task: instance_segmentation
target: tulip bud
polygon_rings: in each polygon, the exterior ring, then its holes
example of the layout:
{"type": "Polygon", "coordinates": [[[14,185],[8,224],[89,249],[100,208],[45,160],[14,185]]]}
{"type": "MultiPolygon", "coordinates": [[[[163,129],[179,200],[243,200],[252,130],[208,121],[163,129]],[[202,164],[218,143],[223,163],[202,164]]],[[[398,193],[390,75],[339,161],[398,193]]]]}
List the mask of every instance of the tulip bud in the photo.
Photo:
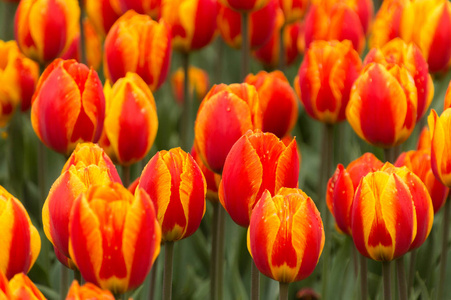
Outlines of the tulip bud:
{"type": "Polygon", "coordinates": [[[431,136],[431,160],[432,170],[436,178],[449,188],[451,185],[451,168],[449,167],[451,159],[451,138],[450,134],[451,130],[451,109],[447,108],[439,117],[434,109],[432,110],[428,118],[428,123],[431,136]]]}
{"type": "Polygon", "coordinates": [[[285,21],[286,24],[290,24],[300,20],[304,15],[307,10],[310,1],[308,0],[279,0],[279,4],[283,12],[285,21]]]}
{"type": "Polygon", "coordinates": [[[81,286],[80,286],[76,280],[74,280],[70,287],[67,295],[65,300],[75,300],[92,299],[111,300],[115,299],[111,292],[107,290],[103,290],[95,285],[88,282],[81,286]]]}

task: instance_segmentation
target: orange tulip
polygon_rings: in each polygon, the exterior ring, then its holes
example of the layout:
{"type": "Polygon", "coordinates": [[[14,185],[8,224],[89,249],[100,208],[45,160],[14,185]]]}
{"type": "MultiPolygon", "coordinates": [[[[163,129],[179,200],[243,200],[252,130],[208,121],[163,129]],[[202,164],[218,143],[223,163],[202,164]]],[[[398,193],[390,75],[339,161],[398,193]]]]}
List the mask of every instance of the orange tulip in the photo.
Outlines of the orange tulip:
{"type": "Polygon", "coordinates": [[[104,185],[94,185],[74,201],[69,220],[69,252],[84,279],[116,294],[121,294],[142,284],[160,251],[161,231],[157,221],[155,209],[149,196],[143,189],[138,189],[134,196],[120,184],[111,182],[104,185]]]}
{"type": "Polygon", "coordinates": [[[300,20],[304,15],[307,10],[310,1],[308,0],[279,0],[279,4],[283,12],[286,24],[290,24],[300,20]]]}
{"type": "MultiPolygon", "coordinates": [[[[261,47],[270,40],[272,33],[276,26],[277,12],[280,8],[278,6],[277,0],[270,0],[265,6],[249,14],[248,23],[250,45],[251,49],[257,49],[261,47]]],[[[237,49],[241,48],[242,43],[241,28],[241,22],[242,22],[240,13],[224,5],[220,5],[218,16],[217,25],[220,33],[225,42],[231,47],[237,49]]]]}
{"type": "Polygon", "coordinates": [[[381,64],[375,63],[371,63],[366,66],[355,82],[352,89],[349,103],[346,109],[346,114],[348,121],[356,133],[367,142],[373,145],[386,148],[395,146],[401,144],[409,137],[413,130],[417,116],[417,93],[414,81],[407,69],[403,66],[394,65],[388,68],[381,64]]]}
{"type": "MultiPolygon", "coordinates": [[[[189,79],[189,89],[190,97],[193,97],[195,91],[196,98],[200,101],[204,98],[208,91],[210,84],[208,74],[205,70],[196,67],[190,66],[189,67],[188,75],[189,79]]],[[[184,100],[184,92],[183,88],[184,80],[184,71],[181,67],[172,74],[171,79],[171,83],[172,89],[175,95],[175,98],[179,104],[182,104],[184,100]]]]}
{"type": "Polygon", "coordinates": [[[447,69],[451,56],[451,3],[446,0],[433,0],[421,1],[415,0],[413,1],[408,1],[405,6],[403,12],[400,31],[401,33],[401,38],[408,42],[413,41],[421,50],[428,63],[431,72],[437,72],[447,69]]]}
{"type": "Polygon", "coordinates": [[[107,78],[114,83],[121,77],[125,77],[127,72],[135,72],[148,84],[152,91],[157,90],[165,80],[169,69],[171,54],[171,34],[168,25],[162,20],[156,22],[146,15],[140,15],[133,11],[129,11],[117,20],[117,21],[111,28],[106,38],[104,46],[104,71],[107,78]]]}
{"type": "Polygon", "coordinates": [[[245,83],[243,84],[233,84],[228,86],[224,84],[213,86],[200,105],[195,123],[195,143],[196,150],[208,168],[214,172],[221,174],[226,157],[234,143],[248,130],[261,129],[262,122],[258,96],[256,89],[252,86],[245,83]]]}
{"type": "Polygon", "coordinates": [[[264,71],[260,71],[257,75],[250,74],[245,78],[245,82],[256,87],[259,98],[260,108],[262,112],[262,131],[274,133],[277,137],[282,138],[290,132],[296,123],[298,115],[298,106],[296,96],[288,81],[283,73],[279,71],[268,73],[264,71]]]}
{"type": "Polygon", "coordinates": [[[417,122],[421,119],[427,110],[432,100],[434,93],[434,87],[432,79],[428,71],[428,65],[421,53],[418,47],[411,43],[407,44],[399,38],[396,38],[387,43],[380,49],[372,49],[365,58],[364,65],[374,62],[382,64],[388,69],[394,64],[405,66],[414,80],[417,91],[417,96],[418,100],[417,107],[417,122]]]}
{"type": "Polygon", "coordinates": [[[298,75],[295,79],[294,84],[295,89],[307,113],[312,117],[322,122],[332,124],[345,120],[345,113],[352,85],[358,76],[361,68],[361,60],[349,41],[337,42],[339,41],[316,41],[311,44],[299,69],[298,75]]]}
{"type": "Polygon", "coordinates": [[[299,170],[299,160],[296,142],[294,138],[291,143],[287,146],[273,134],[256,131],[249,131],[234,144],[229,153],[225,162],[221,183],[219,189],[219,198],[222,204],[231,217],[234,222],[241,226],[248,227],[252,211],[265,190],[269,191],[270,195],[275,195],[281,187],[297,188],[298,184],[299,170]]]}
{"type": "Polygon", "coordinates": [[[451,187],[451,139],[450,135],[451,129],[451,109],[447,108],[439,117],[434,109],[432,110],[428,118],[428,123],[431,136],[431,163],[433,172],[437,179],[441,181],[447,188],[451,187]]]}
{"type": "Polygon", "coordinates": [[[242,11],[254,11],[259,9],[266,5],[270,0],[219,0],[219,2],[235,10],[242,11]]]}
{"type": "Polygon", "coordinates": [[[185,52],[201,49],[210,43],[213,39],[216,29],[216,20],[218,12],[218,5],[216,0],[162,0],[161,8],[162,12],[162,18],[171,26],[172,34],[172,45],[174,50],[185,52]]]}
{"type": "Polygon", "coordinates": [[[26,273],[31,269],[39,254],[41,246],[41,242],[38,231],[32,224],[27,212],[19,200],[13,196],[0,185],[0,228],[2,228],[2,233],[0,239],[0,268],[0,272],[3,272],[9,280],[16,274],[21,273],[26,273]]]}
{"type": "Polygon", "coordinates": [[[144,81],[136,73],[127,73],[126,77],[119,79],[112,87],[107,82],[104,89],[106,100],[106,113],[103,133],[99,143],[106,151],[112,159],[122,165],[130,165],[144,158],[151,148],[155,139],[158,128],[158,119],[155,101],[151,91],[144,81]]]}
{"type": "Polygon", "coordinates": [[[61,174],[53,184],[51,188],[42,210],[42,216],[44,231],[47,237],[53,245],[57,258],[65,265],[72,268],[75,267],[69,255],[69,227],[68,222],[70,215],[71,209],[75,200],[81,193],[86,191],[91,185],[108,183],[112,181],[121,183],[121,181],[114,165],[101,148],[93,144],[85,143],[87,144],[79,144],[66,163],[61,174]]]}
{"type": "Polygon", "coordinates": [[[77,0],[49,0],[45,1],[33,0],[22,0],[18,6],[15,18],[15,36],[19,47],[26,56],[42,64],[48,63],[63,54],[73,40],[79,29],[79,23],[80,9],[77,0]]]}
{"type": "Polygon", "coordinates": [[[129,10],[133,10],[140,14],[146,14],[155,20],[157,20],[160,18],[161,10],[161,4],[162,0],[109,0],[112,2],[113,6],[118,13],[123,14],[129,10]]]}
{"type": "Polygon", "coordinates": [[[309,276],[313,271],[317,264],[323,249],[325,241],[323,225],[320,214],[311,198],[302,191],[297,189],[282,188],[277,194],[272,197],[270,191],[265,191],[253,211],[248,232],[248,249],[259,271],[265,275],[277,281],[288,283],[301,280],[309,276]]]}
{"type": "Polygon", "coordinates": [[[40,291],[28,277],[23,273],[17,273],[9,282],[9,287],[11,294],[11,300],[47,300],[44,296],[40,291]]]}
{"type": "Polygon", "coordinates": [[[103,39],[107,34],[115,22],[122,14],[115,11],[112,4],[113,0],[85,0],[85,7],[86,13],[91,22],[98,33],[103,39]]]}
{"type": "Polygon", "coordinates": [[[105,101],[101,82],[97,74],[92,68],[88,69],[85,65],[78,63],[74,60],[65,60],[57,59],[49,65],[40,77],[32,102],[31,121],[35,132],[41,141],[48,147],[68,156],[79,142],[97,142],[102,131],[105,111],[105,101]]]}
{"type": "Polygon", "coordinates": [[[219,201],[218,190],[219,183],[221,179],[220,175],[213,172],[207,168],[198,154],[194,146],[191,150],[191,155],[198,165],[203,174],[206,181],[207,189],[206,195],[206,199],[212,202],[217,202],[219,201]]]}
{"type": "Polygon", "coordinates": [[[81,286],[79,285],[78,281],[74,280],[70,287],[67,295],[65,300],[77,300],[92,299],[111,300],[115,299],[111,292],[107,290],[103,290],[95,285],[88,282],[81,286]]]}
{"type": "Polygon", "coordinates": [[[138,187],[146,191],[152,200],[156,208],[158,221],[162,229],[162,240],[172,242],[191,236],[198,228],[204,215],[206,206],[205,197],[207,188],[205,179],[199,167],[191,155],[185,152],[180,148],[174,148],[168,151],[160,151],[148,162],[141,175],[138,187]]]}

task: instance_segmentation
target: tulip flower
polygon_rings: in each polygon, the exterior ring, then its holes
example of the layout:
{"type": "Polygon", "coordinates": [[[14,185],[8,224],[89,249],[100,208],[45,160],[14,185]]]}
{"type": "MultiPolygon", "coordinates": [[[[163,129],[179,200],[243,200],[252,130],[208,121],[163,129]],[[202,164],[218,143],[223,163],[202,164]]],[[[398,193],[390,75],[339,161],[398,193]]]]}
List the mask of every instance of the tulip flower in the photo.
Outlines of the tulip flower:
{"type": "Polygon", "coordinates": [[[372,153],[366,153],[349,164],[346,168],[341,164],[338,165],[333,175],[328,181],[326,199],[327,205],[329,210],[335,218],[336,225],[339,230],[345,234],[352,236],[351,219],[351,211],[355,193],[359,184],[360,180],[370,172],[374,172],[380,169],[384,165],[372,153]]]}
{"type": "Polygon", "coordinates": [[[310,1],[308,0],[279,0],[279,4],[283,12],[285,21],[286,24],[290,24],[300,20],[304,15],[307,10],[310,1]]]}
{"type": "Polygon", "coordinates": [[[78,281],[74,280],[70,287],[67,295],[65,300],[76,300],[91,299],[114,300],[115,298],[111,292],[107,290],[103,290],[93,284],[88,282],[81,286],[79,285],[78,281]]]}
{"type": "Polygon", "coordinates": [[[207,189],[206,195],[206,199],[212,202],[217,202],[219,201],[218,190],[219,183],[221,179],[220,175],[213,172],[206,167],[196,150],[197,149],[193,146],[190,153],[202,172],[206,181],[207,189]]]}
{"type": "Polygon", "coordinates": [[[350,100],[346,109],[346,114],[348,121],[356,133],[367,142],[373,145],[388,148],[401,144],[409,137],[413,130],[417,116],[417,92],[414,81],[407,69],[403,66],[394,65],[389,68],[377,63],[371,63],[365,67],[361,74],[354,83],[350,96],[350,100]]]}
{"type": "Polygon", "coordinates": [[[140,14],[145,14],[149,15],[152,19],[157,20],[160,18],[161,10],[161,4],[162,0],[110,0],[117,13],[124,14],[129,10],[133,10],[140,14]]]}
{"type": "Polygon", "coordinates": [[[196,150],[208,168],[219,175],[222,171],[226,157],[234,143],[245,133],[249,130],[257,129],[261,129],[262,125],[261,112],[260,112],[258,95],[255,87],[245,83],[228,85],[223,84],[213,86],[202,102],[199,108],[195,124],[195,143],[196,150]]]}
{"type": "Polygon", "coordinates": [[[105,101],[101,82],[97,74],[92,68],[88,69],[85,65],[78,63],[74,60],[65,60],[57,59],[49,65],[40,77],[32,102],[31,120],[34,131],[42,142],[48,147],[68,156],[79,142],[97,142],[102,131],[105,112],[105,101]]]}
{"type": "Polygon", "coordinates": [[[74,201],[69,220],[69,249],[70,255],[85,280],[110,291],[115,294],[121,294],[142,284],[148,273],[160,250],[161,231],[156,216],[156,212],[149,196],[144,190],[138,189],[134,196],[120,184],[111,182],[103,185],[94,185],[74,201]]]}
{"type": "Polygon", "coordinates": [[[153,21],[148,15],[140,15],[131,10],[121,16],[109,31],[104,44],[104,71],[107,78],[114,83],[121,77],[125,77],[127,72],[135,72],[147,83],[152,91],[157,90],[165,80],[169,69],[171,53],[171,34],[168,25],[162,20],[159,22],[153,21]]]}
{"type": "Polygon", "coordinates": [[[418,47],[411,43],[407,44],[397,37],[389,42],[380,49],[372,49],[365,58],[364,65],[374,62],[382,64],[387,68],[389,68],[394,64],[405,66],[414,80],[417,91],[417,96],[418,100],[417,107],[417,116],[416,123],[420,120],[428,109],[434,94],[434,87],[432,79],[428,71],[428,65],[421,53],[418,47]]]}
{"type": "Polygon", "coordinates": [[[112,159],[122,165],[128,166],[144,158],[147,154],[152,146],[156,136],[158,128],[158,120],[155,101],[151,91],[144,81],[136,73],[127,73],[126,77],[119,79],[112,87],[107,82],[104,89],[107,105],[103,134],[100,140],[100,144],[106,151],[112,159]]]}
{"type": "Polygon", "coordinates": [[[298,115],[298,106],[296,96],[288,81],[283,73],[279,71],[269,73],[262,71],[256,75],[250,74],[245,78],[245,82],[256,87],[259,98],[260,108],[262,112],[262,131],[274,133],[277,137],[282,138],[289,133],[296,123],[298,115]]]}
{"type": "Polygon", "coordinates": [[[234,144],[229,153],[225,162],[219,192],[220,201],[235,223],[244,227],[248,226],[253,209],[265,190],[268,190],[271,195],[275,195],[281,187],[297,188],[298,184],[299,168],[299,158],[297,152],[296,141],[293,139],[291,143],[287,146],[273,134],[256,131],[249,131],[234,144]]]}
{"type": "Polygon", "coordinates": [[[323,249],[325,240],[323,225],[320,214],[311,198],[302,191],[297,189],[282,188],[274,197],[269,191],[265,191],[256,205],[252,214],[248,231],[248,249],[258,269],[265,275],[275,280],[286,283],[302,280],[311,274],[316,266],[323,249]]]}
{"type": "Polygon", "coordinates": [[[19,200],[13,196],[0,185],[0,228],[2,228],[2,233],[0,239],[0,268],[0,272],[3,272],[9,280],[16,274],[21,273],[26,273],[31,269],[39,254],[41,246],[41,242],[39,234],[37,230],[32,224],[27,212],[19,200]]]}
{"type": "Polygon", "coordinates": [[[8,280],[3,272],[0,269],[0,299],[4,299],[6,300],[11,299],[11,293],[9,288],[9,284],[8,280]]]}
{"type": "Polygon", "coordinates": [[[448,87],[446,91],[444,102],[444,107],[443,109],[445,110],[451,107],[451,81],[448,85],[448,87]]]}
{"type": "Polygon", "coordinates": [[[361,68],[361,60],[349,41],[337,42],[339,41],[316,41],[311,44],[299,69],[298,75],[295,79],[294,84],[295,89],[307,113],[312,117],[324,123],[331,124],[345,120],[345,113],[352,85],[358,76],[361,68]]]}
{"type": "Polygon", "coordinates": [[[162,0],[161,6],[162,14],[162,18],[168,23],[171,28],[172,34],[172,45],[174,50],[180,51],[186,53],[203,48],[211,42],[216,31],[216,21],[218,10],[218,5],[216,0],[162,0]]]}
{"type": "Polygon", "coordinates": [[[41,292],[27,276],[23,273],[17,273],[9,282],[9,287],[11,294],[11,298],[9,299],[16,300],[22,299],[33,300],[47,300],[41,292]]]}
{"type": "Polygon", "coordinates": [[[15,36],[19,47],[26,56],[42,64],[46,64],[63,54],[72,42],[79,29],[79,24],[80,8],[77,0],[50,0],[46,1],[30,0],[22,0],[18,6],[15,18],[15,36]]]}
{"type": "Polygon", "coordinates": [[[191,236],[198,228],[205,212],[206,205],[205,201],[206,189],[207,188],[205,179],[199,167],[191,155],[178,148],[174,148],[168,151],[159,151],[147,164],[142,173],[138,187],[144,190],[148,193],[154,204],[157,212],[157,218],[162,230],[162,240],[172,242],[191,236]]]}
{"type": "Polygon", "coordinates": [[[254,11],[259,9],[266,5],[270,0],[219,0],[220,3],[229,7],[234,10],[241,11],[254,11]]]}
{"type": "MultiPolygon", "coordinates": [[[[189,92],[191,99],[195,93],[197,99],[200,101],[204,98],[208,91],[210,84],[208,74],[205,70],[196,67],[190,66],[188,71],[189,83],[189,92]]],[[[178,68],[172,75],[170,80],[172,89],[175,95],[175,98],[179,104],[183,104],[184,99],[185,99],[183,87],[184,81],[184,72],[182,68],[178,68]]]]}
{"type": "Polygon", "coordinates": [[[401,38],[407,42],[413,41],[421,50],[428,63],[431,72],[436,72],[445,70],[448,66],[451,56],[451,2],[444,0],[433,1],[435,0],[421,1],[416,0],[407,2],[404,8],[400,27],[401,38]]]}
{"type": "Polygon", "coordinates": [[[121,183],[121,181],[114,165],[102,149],[98,146],[93,144],[86,143],[84,144],[79,144],[66,163],[61,174],[53,184],[51,188],[42,210],[42,216],[44,231],[47,237],[53,245],[58,260],[68,267],[75,268],[75,266],[70,258],[69,249],[69,226],[68,222],[70,215],[71,209],[75,200],[81,193],[86,191],[91,185],[100,184],[106,184],[112,181],[121,183]]]}
{"type": "Polygon", "coordinates": [[[451,140],[450,136],[451,128],[451,109],[447,108],[439,117],[435,110],[432,110],[428,118],[428,123],[431,136],[431,163],[433,172],[437,179],[441,181],[446,186],[451,188],[451,170],[450,166],[451,158],[451,140]]]}
{"type": "Polygon", "coordinates": [[[114,9],[112,3],[115,0],[85,0],[85,7],[86,13],[90,21],[103,40],[115,22],[123,13],[117,13],[114,9]]]}

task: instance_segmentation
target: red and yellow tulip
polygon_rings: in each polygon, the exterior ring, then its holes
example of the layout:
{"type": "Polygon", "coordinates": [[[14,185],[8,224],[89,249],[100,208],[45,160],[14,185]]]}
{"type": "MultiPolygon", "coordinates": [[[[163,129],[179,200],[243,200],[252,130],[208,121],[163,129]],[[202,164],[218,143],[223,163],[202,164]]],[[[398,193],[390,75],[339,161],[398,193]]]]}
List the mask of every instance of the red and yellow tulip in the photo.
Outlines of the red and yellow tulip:
{"type": "Polygon", "coordinates": [[[283,12],[285,21],[286,24],[290,24],[300,20],[304,15],[307,10],[308,6],[309,6],[310,0],[279,0],[279,5],[283,12]]]}
{"type": "Polygon", "coordinates": [[[157,20],[160,18],[161,10],[161,4],[162,0],[110,0],[117,13],[124,14],[129,10],[133,10],[140,14],[146,14],[155,20],[157,20]]]}
{"type": "Polygon", "coordinates": [[[11,300],[46,300],[46,299],[39,289],[35,285],[24,273],[18,273],[10,280],[8,285],[10,290],[11,300]]]}
{"type": "Polygon", "coordinates": [[[106,82],[104,90],[106,101],[106,110],[103,134],[99,142],[113,160],[122,165],[130,165],[144,158],[147,154],[152,146],[156,136],[158,128],[158,119],[155,101],[151,91],[144,81],[135,73],[127,73],[126,77],[120,79],[112,86],[106,82]]]}
{"type": "Polygon", "coordinates": [[[104,39],[110,29],[116,21],[122,14],[115,11],[112,4],[113,0],[85,0],[85,7],[86,13],[89,19],[100,36],[104,39]]]}
{"type": "Polygon", "coordinates": [[[173,242],[190,236],[197,230],[205,213],[206,205],[205,199],[207,188],[206,182],[201,170],[191,155],[185,152],[180,148],[174,148],[168,151],[159,151],[148,163],[142,173],[138,187],[146,191],[154,203],[157,214],[158,221],[162,230],[162,240],[173,242]]]}
{"type": "Polygon", "coordinates": [[[42,64],[48,63],[63,54],[72,42],[79,30],[79,24],[80,8],[77,0],[50,0],[46,1],[32,0],[22,0],[18,6],[15,18],[15,36],[19,47],[26,56],[42,64]]]}
{"type": "Polygon", "coordinates": [[[111,182],[108,184],[91,186],[88,190],[74,201],[69,220],[69,234],[70,238],[69,247],[70,255],[86,281],[95,284],[103,289],[107,289],[116,294],[121,294],[142,284],[160,250],[161,230],[156,217],[156,212],[149,196],[144,190],[138,189],[134,196],[120,184],[111,182]]]}
{"type": "Polygon", "coordinates": [[[225,162],[221,183],[219,189],[219,197],[222,204],[231,217],[234,222],[241,226],[245,227],[249,226],[252,210],[266,189],[271,195],[275,195],[281,187],[297,188],[298,184],[299,170],[299,160],[296,142],[294,138],[288,146],[287,146],[272,133],[264,133],[260,131],[249,131],[234,144],[229,153],[225,162]]]}
{"type": "Polygon", "coordinates": [[[3,272],[9,280],[16,274],[21,273],[26,273],[31,269],[39,254],[41,246],[41,242],[39,234],[37,230],[32,224],[27,212],[19,200],[13,196],[0,185],[0,228],[2,228],[2,233],[0,236],[0,245],[0,272],[3,272]]]}
{"type": "Polygon", "coordinates": [[[315,41],[310,46],[306,53],[294,82],[295,89],[307,113],[312,117],[324,123],[333,124],[345,120],[345,112],[349,99],[352,85],[358,76],[361,69],[361,61],[358,54],[353,48],[349,41],[337,42],[339,41],[315,41]]]}
{"type": "Polygon", "coordinates": [[[31,120],[34,131],[42,142],[48,147],[58,152],[69,155],[79,142],[97,142],[102,132],[105,112],[105,100],[101,82],[96,72],[82,64],[78,63],[74,60],[65,60],[57,59],[48,66],[40,77],[32,102],[31,120]]]}
{"type": "Polygon", "coordinates": [[[152,91],[157,90],[165,80],[168,73],[172,51],[171,48],[171,37],[170,28],[164,20],[157,22],[153,20],[147,15],[140,15],[133,11],[129,11],[117,20],[117,21],[111,28],[106,38],[104,46],[104,71],[107,78],[114,83],[121,77],[125,77],[127,72],[133,72],[138,74],[149,86],[152,91]]]}
{"type": "Polygon", "coordinates": [[[8,280],[3,272],[0,269],[0,299],[3,300],[8,300],[12,298],[11,295],[10,289],[9,288],[9,284],[8,280]]]}
{"type": "Polygon", "coordinates": [[[102,290],[102,289],[93,284],[88,282],[81,286],[79,285],[78,281],[74,280],[70,287],[67,295],[65,300],[77,300],[92,299],[111,300],[115,299],[113,295],[110,291],[106,290],[102,290]]]}
{"type": "Polygon", "coordinates": [[[306,195],[302,190],[283,188],[273,197],[269,191],[265,191],[253,211],[248,232],[248,249],[259,271],[270,278],[281,282],[288,283],[301,280],[309,276],[313,271],[317,264],[323,249],[325,241],[323,225],[320,214],[311,198],[306,195]]]}
{"type": "Polygon", "coordinates": [[[259,9],[266,5],[270,0],[219,0],[219,2],[235,10],[242,11],[254,11],[259,9]]]}
{"type": "MultiPolygon", "coordinates": [[[[200,101],[204,98],[208,91],[209,90],[210,82],[208,74],[205,70],[193,66],[189,66],[188,76],[189,78],[189,93],[192,98],[194,94],[199,101],[200,101]]],[[[179,104],[182,104],[184,100],[184,86],[183,88],[184,80],[184,71],[181,67],[172,74],[170,82],[171,82],[172,89],[175,95],[175,98],[179,104]]]]}
{"type": "Polygon", "coordinates": [[[431,163],[433,172],[437,179],[441,181],[447,188],[451,187],[451,139],[450,135],[451,129],[451,109],[447,108],[439,117],[435,110],[432,110],[428,118],[428,123],[431,136],[431,163]]]}

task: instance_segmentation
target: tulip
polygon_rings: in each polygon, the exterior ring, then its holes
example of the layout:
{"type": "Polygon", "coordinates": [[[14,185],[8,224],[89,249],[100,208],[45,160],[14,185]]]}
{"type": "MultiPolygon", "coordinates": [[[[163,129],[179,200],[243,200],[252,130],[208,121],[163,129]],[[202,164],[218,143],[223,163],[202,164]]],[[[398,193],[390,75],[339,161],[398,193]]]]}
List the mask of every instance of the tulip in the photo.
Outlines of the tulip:
{"type": "Polygon", "coordinates": [[[220,3],[229,7],[234,10],[243,11],[254,11],[259,9],[266,5],[270,0],[219,0],[220,3]]]}
{"type": "Polygon", "coordinates": [[[279,4],[283,12],[286,24],[290,24],[300,20],[304,15],[308,7],[310,1],[308,0],[279,0],[279,4]]]}
{"type": "Polygon", "coordinates": [[[79,29],[79,23],[80,9],[77,0],[49,0],[45,1],[31,0],[22,0],[18,6],[15,18],[15,36],[19,47],[26,56],[42,64],[46,64],[63,54],[73,40],[79,29]]]}
{"type": "Polygon", "coordinates": [[[114,296],[112,295],[110,291],[101,289],[95,285],[88,282],[81,286],[79,285],[78,281],[74,280],[70,287],[70,288],[66,297],[66,300],[76,300],[91,299],[114,300],[114,296]]]}
{"type": "Polygon", "coordinates": [[[206,205],[205,201],[206,189],[206,181],[199,167],[191,155],[178,148],[174,148],[168,151],[159,151],[147,164],[142,173],[138,187],[144,190],[148,193],[154,204],[157,212],[157,218],[162,230],[162,240],[170,242],[176,241],[191,236],[198,228],[205,212],[206,205]]]}
{"type": "Polygon", "coordinates": [[[273,279],[284,283],[288,283],[301,280],[309,276],[315,268],[324,247],[325,237],[322,220],[320,214],[311,198],[306,195],[302,190],[283,188],[273,197],[269,191],[265,191],[253,211],[248,232],[248,249],[258,269],[265,275],[273,279]]]}
{"type": "Polygon", "coordinates": [[[428,123],[431,136],[431,163],[433,172],[437,179],[441,181],[446,187],[451,187],[451,154],[450,150],[451,144],[450,131],[451,121],[451,109],[446,109],[439,117],[435,110],[432,110],[428,118],[428,123]]]}
{"type": "Polygon", "coordinates": [[[165,80],[169,69],[171,53],[171,36],[169,26],[162,20],[159,22],[153,21],[148,15],[140,15],[131,10],[121,16],[109,31],[104,44],[104,71],[107,78],[114,83],[121,77],[125,77],[127,72],[135,72],[147,83],[152,91],[157,90],[165,80]]]}
{"type": "Polygon", "coordinates": [[[195,139],[194,144],[198,153],[207,167],[216,173],[221,174],[226,157],[234,143],[248,130],[260,129],[262,125],[261,112],[260,112],[258,95],[255,87],[245,83],[228,85],[223,84],[213,86],[202,102],[199,108],[195,124],[195,139]]]}
{"type": "Polygon", "coordinates": [[[345,120],[345,113],[352,85],[358,76],[361,68],[361,60],[349,41],[337,42],[339,41],[316,41],[311,44],[299,69],[298,75],[295,79],[294,84],[295,89],[307,113],[312,117],[324,123],[331,124],[345,120]]]}
{"type": "Polygon", "coordinates": [[[402,39],[408,42],[413,41],[421,50],[428,63],[431,72],[436,72],[445,70],[448,66],[451,56],[451,3],[446,0],[436,0],[420,1],[416,0],[407,2],[403,11],[400,31],[402,39]]]}
{"type": "Polygon", "coordinates": [[[97,285],[103,289],[107,289],[116,294],[121,294],[142,284],[148,273],[160,250],[161,230],[158,224],[154,207],[148,194],[141,189],[136,190],[135,197],[119,183],[110,183],[102,185],[94,185],[74,201],[69,220],[69,249],[70,255],[86,281],[97,285]]]}
{"type": "Polygon", "coordinates": [[[162,0],[109,0],[112,2],[113,6],[118,13],[123,14],[129,10],[133,10],[140,14],[146,14],[155,20],[157,20],[160,18],[161,10],[161,4],[162,0]]]}
{"type": "Polygon", "coordinates": [[[16,274],[21,273],[26,273],[31,269],[39,254],[41,246],[41,242],[38,231],[32,224],[27,212],[19,200],[13,196],[0,185],[0,228],[2,228],[2,234],[0,238],[0,268],[0,272],[3,272],[9,280],[16,274]]]}
{"type": "Polygon", "coordinates": [[[296,96],[288,81],[283,73],[279,71],[269,73],[262,71],[256,75],[250,74],[245,78],[245,82],[256,87],[259,98],[260,108],[262,112],[262,131],[274,133],[277,137],[282,138],[290,132],[296,123],[298,115],[298,106],[296,96]]]}
{"type": "Polygon", "coordinates": [[[201,158],[197,152],[195,147],[193,146],[190,153],[202,172],[206,181],[207,189],[206,195],[206,199],[212,202],[216,202],[217,203],[219,201],[218,190],[219,183],[221,179],[220,175],[213,172],[206,167],[201,158]]]}
{"type": "Polygon", "coordinates": [[[40,291],[28,277],[23,273],[17,273],[9,282],[9,287],[11,294],[11,298],[9,299],[16,300],[21,300],[25,299],[30,300],[47,300],[44,296],[40,291]]]}
{"type": "Polygon", "coordinates": [[[451,107],[451,81],[448,85],[448,87],[446,91],[444,102],[444,107],[443,109],[445,110],[451,107]]]}
{"type": "MultiPolygon", "coordinates": [[[[205,70],[196,67],[190,66],[188,71],[189,83],[189,90],[190,98],[192,98],[194,93],[195,93],[197,99],[200,101],[204,98],[208,91],[210,84],[208,74],[205,70]]],[[[184,81],[184,72],[181,67],[172,74],[170,82],[172,89],[175,95],[175,98],[179,104],[182,104],[185,98],[184,93],[183,87],[184,81]]]]}
{"type": "Polygon", "coordinates": [[[245,227],[249,226],[252,211],[265,190],[268,190],[271,195],[275,195],[281,187],[297,188],[298,184],[299,168],[299,158],[297,152],[296,141],[293,139],[291,143],[287,146],[273,134],[269,133],[263,133],[259,131],[249,131],[244,135],[234,144],[229,153],[225,162],[221,183],[219,189],[219,197],[222,204],[231,217],[234,222],[241,226],[245,227]]]}
{"type": "Polygon", "coordinates": [[[79,144],[66,163],[61,174],[53,184],[51,188],[42,210],[42,216],[44,231],[47,237],[53,245],[58,260],[68,267],[75,268],[69,253],[69,226],[68,222],[70,215],[71,209],[75,200],[79,195],[87,190],[91,185],[100,184],[106,184],[112,181],[120,183],[121,181],[114,165],[108,157],[100,147],[93,144],[79,144]]]}
{"type": "Polygon", "coordinates": [[[9,288],[9,284],[8,280],[3,272],[0,269],[0,299],[5,300],[11,299],[11,293],[9,288]]]}
{"type": "Polygon", "coordinates": [[[48,66],[40,78],[32,102],[31,120],[34,131],[42,142],[49,148],[68,156],[79,142],[97,142],[102,131],[105,111],[105,101],[101,82],[97,74],[92,68],[88,69],[85,65],[78,63],[74,60],[65,60],[57,59],[48,66]]]}
{"type": "Polygon", "coordinates": [[[144,81],[136,73],[127,73],[126,77],[119,79],[112,87],[107,82],[104,89],[107,105],[103,136],[100,140],[100,144],[106,151],[112,159],[122,165],[128,166],[144,158],[151,148],[155,139],[158,128],[158,120],[155,101],[151,91],[144,81]]]}
{"type": "Polygon", "coordinates": [[[432,79],[428,71],[428,65],[421,53],[418,47],[411,43],[407,44],[399,38],[396,38],[387,43],[380,49],[372,49],[365,58],[364,65],[374,62],[382,64],[387,68],[389,68],[394,64],[405,66],[414,80],[417,91],[417,96],[418,100],[417,107],[417,116],[416,123],[420,120],[428,109],[434,94],[434,87],[432,79]]]}
{"type": "Polygon", "coordinates": [[[345,234],[352,236],[351,219],[351,211],[355,193],[359,184],[360,180],[370,172],[374,172],[380,169],[384,165],[372,153],[366,153],[349,164],[346,168],[341,164],[338,165],[333,175],[329,180],[327,186],[326,202],[329,210],[335,218],[336,225],[339,230],[345,234]]]}
{"type": "Polygon", "coordinates": [[[180,51],[185,53],[203,48],[212,41],[216,30],[216,21],[218,10],[218,5],[216,0],[162,0],[161,8],[162,12],[162,17],[170,26],[172,30],[172,45],[174,50],[180,51]]]}
{"type": "Polygon", "coordinates": [[[107,34],[115,22],[123,13],[118,13],[113,9],[112,2],[115,0],[85,0],[85,5],[86,13],[89,19],[98,33],[103,39],[107,34]]]}
{"type": "Polygon", "coordinates": [[[351,93],[350,100],[346,109],[346,114],[348,121],[356,133],[367,142],[373,145],[388,148],[401,144],[409,137],[413,130],[417,116],[417,93],[413,78],[405,67],[396,65],[389,68],[377,63],[371,63],[365,67],[361,74],[354,83],[351,93]]]}

